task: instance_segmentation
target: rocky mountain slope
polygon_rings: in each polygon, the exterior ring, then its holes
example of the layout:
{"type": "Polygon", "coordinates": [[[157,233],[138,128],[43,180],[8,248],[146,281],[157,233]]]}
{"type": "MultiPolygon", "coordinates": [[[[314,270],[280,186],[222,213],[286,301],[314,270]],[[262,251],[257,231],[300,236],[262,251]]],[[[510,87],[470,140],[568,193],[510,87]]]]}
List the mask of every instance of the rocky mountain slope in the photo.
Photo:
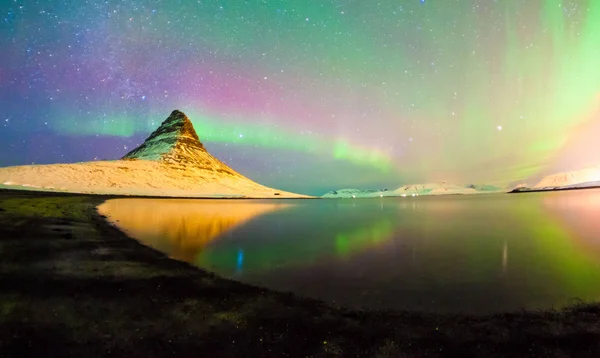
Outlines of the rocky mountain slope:
{"type": "Polygon", "coordinates": [[[186,115],[182,112],[175,110],[171,114],[145,141],[144,143],[125,155],[122,159],[127,160],[158,160],[162,162],[167,163],[175,167],[186,168],[190,167],[219,172],[225,174],[242,177],[242,176],[207,152],[200,140],[191,122],[186,115]]]}

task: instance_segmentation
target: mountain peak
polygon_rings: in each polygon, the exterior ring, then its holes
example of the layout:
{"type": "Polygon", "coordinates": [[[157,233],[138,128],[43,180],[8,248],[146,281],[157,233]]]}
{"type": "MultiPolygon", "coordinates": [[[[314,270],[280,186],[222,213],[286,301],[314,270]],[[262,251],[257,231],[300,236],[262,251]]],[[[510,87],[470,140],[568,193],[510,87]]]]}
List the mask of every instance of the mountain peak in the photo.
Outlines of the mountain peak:
{"type": "Polygon", "coordinates": [[[184,113],[178,110],[174,110],[149,137],[145,140],[143,144],[126,154],[122,159],[127,160],[146,160],[159,161],[174,165],[179,165],[190,166],[227,173],[233,175],[238,176],[240,175],[207,152],[202,143],[201,143],[192,123],[184,113]]]}
{"type": "Polygon", "coordinates": [[[202,145],[196,132],[191,122],[187,116],[182,112],[178,110],[174,110],[169,116],[153,134],[162,131],[164,132],[169,131],[176,132],[179,137],[187,137],[196,141],[201,145],[202,145]]]}

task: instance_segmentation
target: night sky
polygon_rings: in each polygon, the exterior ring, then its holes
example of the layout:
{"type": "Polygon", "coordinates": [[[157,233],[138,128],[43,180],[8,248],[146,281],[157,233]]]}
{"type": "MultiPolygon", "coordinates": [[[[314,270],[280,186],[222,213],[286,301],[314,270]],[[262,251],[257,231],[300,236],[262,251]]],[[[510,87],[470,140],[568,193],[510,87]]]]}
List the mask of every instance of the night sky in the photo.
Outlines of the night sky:
{"type": "Polygon", "coordinates": [[[0,1],[0,166],[116,159],[138,145],[176,108],[188,114],[207,150],[240,172],[265,185],[312,195],[344,187],[395,189],[403,184],[444,180],[458,184],[482,183],[504,185],[530,181],[549,173],[600,164],[600,34],[600,0],[360,0],[65,1],[0,1]]]}

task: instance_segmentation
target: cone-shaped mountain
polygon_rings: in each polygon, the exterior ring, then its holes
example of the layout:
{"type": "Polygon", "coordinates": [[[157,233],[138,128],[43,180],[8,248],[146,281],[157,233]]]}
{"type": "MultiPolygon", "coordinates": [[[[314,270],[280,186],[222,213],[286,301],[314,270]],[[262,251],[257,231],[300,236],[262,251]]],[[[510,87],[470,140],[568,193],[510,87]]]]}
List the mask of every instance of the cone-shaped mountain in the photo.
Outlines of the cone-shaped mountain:
{"type": "Polygon", "coordinates": [[[274,189],[261,185],[238,173],[208,153],[200,141],[191,122],[184,113],[175,110],[169,116],[141,145],[125,155],[121,160],[87,162],[68,164],[30,165],[0,168],[0,187],[17,188],[23,187],[62,192],[125,195],[178,197],[227,197],[270,198],[279,197],[296,198],[305,196],[274,189]]]}
{"type": "Polygon", "coordinates": [[[189,118],[182,112],[178,110],[174,110],[164,122],[145,140],[143,144],[126,154],[122,159],[127,160],[151,160],[164,162],[176,166],[192,166],[237,176],[242,176],[223,163],[206,151],[197,134],[189,118]]]}

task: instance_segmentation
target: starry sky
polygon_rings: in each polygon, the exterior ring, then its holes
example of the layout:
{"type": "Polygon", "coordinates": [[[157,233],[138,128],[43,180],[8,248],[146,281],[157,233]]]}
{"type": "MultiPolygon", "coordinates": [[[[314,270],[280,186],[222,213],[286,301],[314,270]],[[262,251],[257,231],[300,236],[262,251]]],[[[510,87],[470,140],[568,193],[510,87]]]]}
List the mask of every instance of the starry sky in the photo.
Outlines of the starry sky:
{"type": "Polygon", "coordinates": [[[596,0],[259,0],[151,1],[1,0],[0,11],[0,166],[117,159],[141,143],[175,108],[187,113],[208,150],[238,171],[265,185],[314,195],[345,187],[394,189],[404,184],[442,180],[459,184],[482,183],[500,185],[531,182],[549,173],[600,164],[600,3],[596,0]]]}

